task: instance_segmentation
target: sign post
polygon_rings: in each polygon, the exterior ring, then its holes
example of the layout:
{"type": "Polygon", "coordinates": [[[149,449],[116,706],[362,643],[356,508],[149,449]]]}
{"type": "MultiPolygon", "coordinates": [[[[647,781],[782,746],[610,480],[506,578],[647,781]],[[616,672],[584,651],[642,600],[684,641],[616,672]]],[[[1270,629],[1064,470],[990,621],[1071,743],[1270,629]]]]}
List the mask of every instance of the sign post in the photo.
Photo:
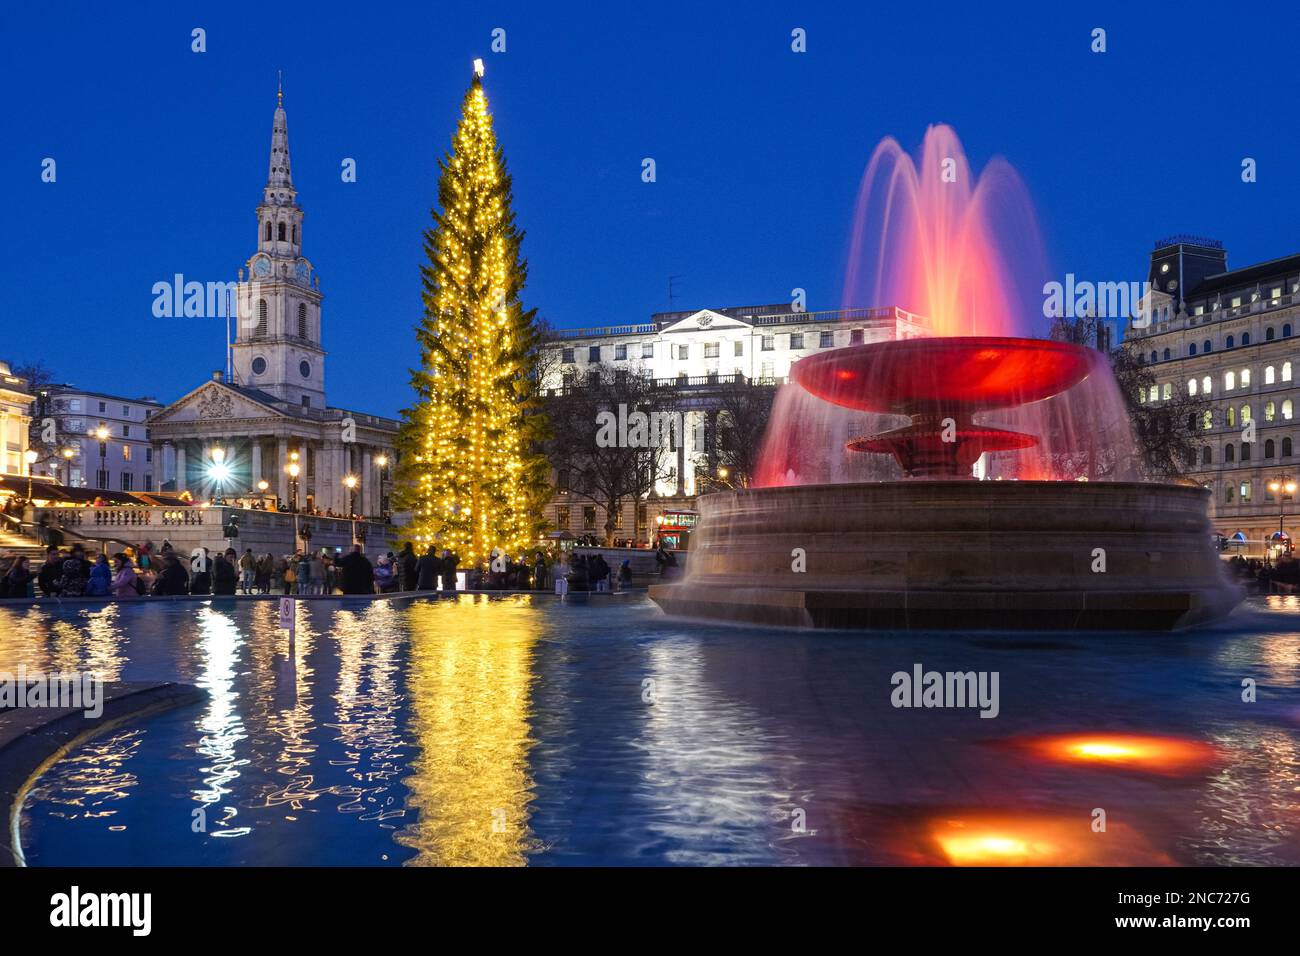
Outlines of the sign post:
{"type": "Polygon", "coordinates": [[[294,645],[296,634],[296,600],[292,597],[285,596],[280,598],[279,613],[279,623],[281,628],[288,630],[290,646],[294,645]]]}

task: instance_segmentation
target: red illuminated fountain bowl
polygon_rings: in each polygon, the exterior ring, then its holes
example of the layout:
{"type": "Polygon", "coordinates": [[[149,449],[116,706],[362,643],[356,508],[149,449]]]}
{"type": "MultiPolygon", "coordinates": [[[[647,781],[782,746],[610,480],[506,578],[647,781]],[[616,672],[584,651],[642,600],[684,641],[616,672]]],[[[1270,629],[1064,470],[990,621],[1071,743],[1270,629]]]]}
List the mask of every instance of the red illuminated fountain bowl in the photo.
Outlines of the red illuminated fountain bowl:
{"type": "Polygon", "coordinates": [[[1082,381],[1089,373],[1092,356],[1088,347],[1054,341],[1005,337],[943,337],[912,339],[845,347],[801,360],[791,369],[795,382],[815,396],[838,405],[866,411],[914,415],[918,413],[1012,407],[1049,398],[1082,381]]]}

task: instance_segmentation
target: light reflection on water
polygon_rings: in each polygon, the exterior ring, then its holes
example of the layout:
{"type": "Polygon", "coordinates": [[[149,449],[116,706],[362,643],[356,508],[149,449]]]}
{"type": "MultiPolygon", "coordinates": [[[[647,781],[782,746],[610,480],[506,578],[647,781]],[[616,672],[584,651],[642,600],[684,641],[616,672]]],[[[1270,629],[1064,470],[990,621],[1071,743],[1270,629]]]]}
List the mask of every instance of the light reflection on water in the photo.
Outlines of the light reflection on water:
{"type": "MultiPolygon", "coordinates": [[[[580,607],[530,599],[302,603],[292,650],[272,602],[147,603],[99,608],[0,608],[0,670],[90,670],[110,680],[183,680],[208,690],[208,700],[114,731],[73,751],[41,780],[24,812],[24,845],[33,864],[261,864],[376,865],[944,863],[934,821],[1039,821],[1040,844],[1074,848],[1060,862],[1300,864],[1300,643],[1291,609],[1261,598],[1219,627],[1193,634],[1145,636],[836,635],[762,632],[670,622],[646,602],[580,607]],[[1178,776],[1043,758],[1005,744],[1052,734],[1164,734],[1211,745],[1223,758],[1178,776]],[[893,709],[889,675],[916,662],[941,670],[989,669],[1001,672],[1001,716],[985,721],[969,711],[893,709]],[[1089,810],[1101,805],[1113,820],[1109,838],[1091,833],[1089,810]],[[1242,678],[1258,681],[1257,702],[1241,701],[1242,678]]],[[[1021,834],[976,832],[977,847],[1019,847],[1021,834]]]]}

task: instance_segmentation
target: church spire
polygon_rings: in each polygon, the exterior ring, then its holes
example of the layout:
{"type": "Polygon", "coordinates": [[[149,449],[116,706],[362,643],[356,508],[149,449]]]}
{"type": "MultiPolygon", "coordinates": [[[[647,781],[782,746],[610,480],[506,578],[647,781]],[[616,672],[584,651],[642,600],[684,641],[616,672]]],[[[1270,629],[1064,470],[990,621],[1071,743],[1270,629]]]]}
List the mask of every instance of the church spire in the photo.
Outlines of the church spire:
{"type": "Polygon", "coordinates": [[[292,181],[287,129],[287,119],[283,104],[282,79],[277,88],[277,105],[274,116],[268,179],[265,189],[265,202],[272,204],[294,204],[295,192],[292,181]]]}

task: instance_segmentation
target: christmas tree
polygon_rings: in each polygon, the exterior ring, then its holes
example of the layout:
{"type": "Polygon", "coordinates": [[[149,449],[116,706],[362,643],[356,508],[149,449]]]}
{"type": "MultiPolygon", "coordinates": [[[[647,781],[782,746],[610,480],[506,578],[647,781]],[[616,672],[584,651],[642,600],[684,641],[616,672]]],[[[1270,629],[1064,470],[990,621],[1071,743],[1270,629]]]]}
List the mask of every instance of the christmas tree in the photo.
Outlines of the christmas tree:
{"type": "Polygon", "coordinates": [[[542,527],[541,506],[547,495],[547,464],[538,450],[546,422],[540,411],[535,374],[540,338],[533,310],[523,310],[519,300],[528,269],[519,252],[524,233],[515,227],[510,176],[495,134],[480,76],[476,69],[449,152],[439,163],[438,208],[433,209],[434,226],[424,233],[427,264],[422,265],[424,317],[416,330],[423,364],[411,377],[418,400],[403,413],[395,487],[397,507],[411,513],[406,532],[421,546],[432,543],[456,552],[465,566],[483,566],[496,550],[512,557],[523,555],[542,527]]]}

